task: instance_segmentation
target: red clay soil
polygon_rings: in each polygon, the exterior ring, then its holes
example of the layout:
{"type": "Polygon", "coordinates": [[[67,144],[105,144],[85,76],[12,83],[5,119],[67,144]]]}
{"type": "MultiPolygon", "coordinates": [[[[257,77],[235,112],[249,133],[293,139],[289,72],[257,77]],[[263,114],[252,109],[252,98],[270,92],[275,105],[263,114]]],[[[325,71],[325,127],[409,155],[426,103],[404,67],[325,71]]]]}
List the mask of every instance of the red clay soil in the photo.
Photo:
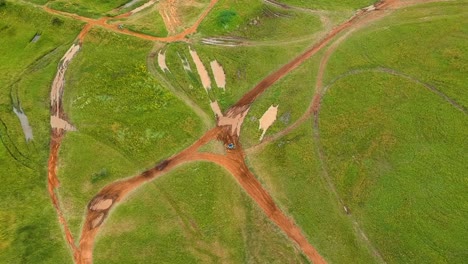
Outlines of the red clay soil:
{"type": "MultiPolygon", "coordinates": [[[[131,31],[126,29],[120,29],[116,23],[115,25],[107,24],[107,21],[112,17],[105,17],[98,19],[94,19],[81,16],[57,10],[51,9],[45,6],[43,8],[47,13],[57,14],[73,18],[74,19],[86,22],[89,27],[97,26],[102,27],[115,32],[132,36],[151,41],[169,42],[182,41],[186,41],[186,36],[192,34],[196,32],[200,24],[203,20],[208,14],[217,2],[219,0],[211,0],[209,5],[193,25],[182,32],[171,36],[165,37],[155,37],[153,36],[131,31]]],[[[132,13],[130,10],[130,12],[120,15],[114,18],[122,18],[130,16],[132,13]]]]}
{"type": "MultiPolygon", "coordinates": [[[[250,91],[241,98],[234,106],[249,105],[268,88],[280,79],[296,68],[300,65],[306,60],[315,54],[319,51],[331,41],[337,34],[350,27],[354,24],[360,19],[370,13],[375,12],[372,10],[359,10],[352,18],[340,25],[336,27],[329,33],[323,39],[300,55],[279,69],[268,76],[259,83],[250,91]]],[[[374,5],[376,10],[384,9],[389,6],[393,3],[399,0],[382,0],[374,5]]]]}
{"type": "Polygon", "coordinates": [[[59,221],[63,228],[65,233],[66,241],[72,250],[75,260],[78,256],[78,250],[74,242],[74,239],[61,210],[58,198],[55,191],[59,186],[59,182],[56,173],[58,152],[59,150],[62,138],[62,134],[56,129],[52,129],[51,137],[50,150],[50,154],[48,162],[48,191],[57,214],[59,219],[59,221]]]}
{"type": "MultiPolygon", "coordinates": [[[[84,261],[86,254],[91,254],[92,248],[91,246],[90,251],[86,251],[87,238],[90,234],[83,232],[79,248],[76,247],[73,236],[63,215],[56,192],[60,184],[56,172],[58,158],[58,154],[62,138],[66,131],[52,127],[51,132],[50,151],[48,165],[48,191],[57,214],[65,234],[66,240],[72,250],[74,259],[76,263],[90,263],[84,261]]],[[[97,20],[77,15],[51,9],[44,6],[44,10],[49,13],[62,15],[86,22],[87,23],[77,37],[81,45],[86,35],[93,26],[100,26],[121,33],[127,34],[146,39],[164,41],[175,41],[183,39],[189,34],[196,32],[199,25],[213,7],[218,0],[212,0],[209,6],[198,19],[195,24],[183,32],[175,36],[161,39],[146,35],[124,30],[120,30],[116,25],[108,25],[107,20],[111,18],[104,17],[97,20]]],[[[51,107],[51,116],[56,115],[56,109],[60,109],[61,116],[65,121],[67,116],[63,113],[61,97],[56,101],[57,107],[51,107]]],[[[99,223],[93,222],[94,225],[100,224],[105,218],[103,214],[100,214],[99,223]]],[[[129,12],[116,17],[121,18],[130,16],[133,12],[129,12]]],[[[130,186],[123,188],[129,191],[133,188],[130,186]]],[[[198,142],[204,142],[202,137],[198,142]]],[[[137,186],[142,185],[137,181],[137,186]]],[[[175,161],[171,164],[177,164],[175,161]]],[[[94,239],[91,239],[91,244],[94,239]]]]}
{"type": "Polygon", "coordinates": [[[209,161],[213,162],[227,169],[235,178],[240,185],[274,223],[279,226],[286,235],[297,244],[306,256],[314,263],[326,263],[326,262],[309,242],[300,229],[294,224],[293,220],[287,217],[277,206],[272,198],[248,168],[245,163],[245,154],[239,146],[236,150],[232,150],[228,151],[226,156],[209,153],[199,153],[196,155],[197,159],[209,161]]]}
{"type": "MultiPolygon", "coordinates": [[[[225,168],[235,177],[239,184],[255,202],[259,205],[269,218],[281,228],[301,249],[313,263],[327,263],[307,240],[299,228],[277,207],[272,198],[262,186],[245,164],[245,154],[239,141],[239,135],[236,130],[231,129],[231,125],[219,125],[211,129],[191,146],[179,153],[136,176],[112,183],[103,188],[88,204],[85,220],[82,230],[78,248],[74,244],[59,207],[54,191],[58,185],[55,169],[57,161],[57,155],[61,136],[56,140],[52,131],[51,154],[49,161],[49,192],[65,230],[68,242],[73,250],[76,263],[85,264],[92,263],[92,254],[95,237],[112,208],[126,197],[131,192],[146,182],[151,181],[183,163],[201,160],[214,162],[225,168]],[[197,152],[199,148],[212,140],[218,140],[223,142],[225,146],[232,143],[236,146],[233,150],[226,148],[227,155],[197,152]],[[106,203],[106,207],[99,207],[102,203],[106,203]]],[[[350,27],[373,10],[361,10],[349,20],[331,31],[326,37],[299,56],[267,77],[246,94],[234,105],[226,111],[225,116],[242,120],[252,103],[268,88],[278,80],[283,77],[328,44],[337,34],[350,27]]],[[[90,26],[97,25],[122,33],[152,40],[167,41],[175,41],[183,39],[188,34],[194,33],[201,22],[217,1],[212,0],[209,6],[194,25],[180,34],[165,38],[156,38],[142,34],[118,30],[113,26],[106,24],[107,18],[96,20],[74,16],[76,18],[88,22],[90,26]]],[[[397,0],[385,0],[374,5],[378,9],[386,8],[397,0]]],[[[87,33],[82,33],[80,40],[87,33]]],[[[50,11],[56,14],[59,11],[50,11]]]]}

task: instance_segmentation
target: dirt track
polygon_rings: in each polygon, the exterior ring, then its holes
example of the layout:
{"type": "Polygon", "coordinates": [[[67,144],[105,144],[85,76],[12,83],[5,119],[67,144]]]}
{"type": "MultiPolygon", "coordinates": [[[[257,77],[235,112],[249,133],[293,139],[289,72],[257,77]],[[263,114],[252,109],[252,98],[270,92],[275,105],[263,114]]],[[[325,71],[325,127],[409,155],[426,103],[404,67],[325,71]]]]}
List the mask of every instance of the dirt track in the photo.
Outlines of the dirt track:
{"type": "Polygon", "coordinates": [[[136,37],[147,40],[165,42],[186,41],[186,36],[195,33],[199,25],[214,6],[218,0],[211,0],[209,5],[192,26],[191,26],[180,33],[166,37],[155,37],[153,36],[135,32],[125,29],[119,29],[117,24],[112,25],[107,23],[109,19],[124,18],[132,15],[134,12],[133,10],[127,13],[117,16],[113,18],[108,17],[104,17],[99,19],[93,19],[69,13],[51,9],[45,6],[42,8],[48,13],[61,15],[73,18],[87,23],[87,31],[79,38],[82,39],[86,33],[91,27],[96,26],[102,27],[115,32],[122,34],[130,35],[136,37]]]}
{"type": "MultiPolygon", "coordinates": [[[[360,21],[370,14],[377,12],[370,9],[360,11],[348,21],[335,28],[323,39],[287,64],[268,76],[242,97],[237,103],[227,110],[224,116],[237,121],[235,125],[228,123],[224,124],[220,123],[214,128],[210,130],[190,147],[136,176],[109,184],[100,191],[89,203],[78,247],[76,246],[62,214],[54,191],[58,185],[55,169],[57,164],[57,155],[63,133],[55,129],[52,130],[51,151],[49,162],[49,192],[61,222],[64,227],[68,243],[73,250],[76,263],[92,263],[92,254],[95,237],[106,218],[110,210],[126,197],[129,193],[145,183],[162,175],[180,164],[200,160],[211,161],[227,169],[236,179],[240,185],[262,209],[272,221],[276,223],[301,249],[313,263],[327,263],[307,240],[300,229],[277,207],[272,198],[264,189],[245,164],[245,154],[239,141],[239,133],[242,122],[252,103],[269,87],[301,64],[328,44],[336,35],[360,21]],[[222,141],[225,145],[234,144],[235,148],[231,150],[227,149],[227,155],[221,155],[197,152],[199,148],[212,140],[222,141]]],[[[121,33],[155,41],[171,42],[183,40],[187,34],[194,33],[201,22],[217,1],[212,0],[209,6],[193,26],[179,34],[165,38],[157,38],[138,33],[120,30],[114,26],[106,24],[107,18],[95,20],[46,9],[50,13],[60,13],[84,21],[88,23],[79,36],[80,42],[92,26],[100,26],[121,33]]],[[[389,0],[376,3],[376,9],[384,9],[390,6],[395,7],[396,0],[389,0]]]]}

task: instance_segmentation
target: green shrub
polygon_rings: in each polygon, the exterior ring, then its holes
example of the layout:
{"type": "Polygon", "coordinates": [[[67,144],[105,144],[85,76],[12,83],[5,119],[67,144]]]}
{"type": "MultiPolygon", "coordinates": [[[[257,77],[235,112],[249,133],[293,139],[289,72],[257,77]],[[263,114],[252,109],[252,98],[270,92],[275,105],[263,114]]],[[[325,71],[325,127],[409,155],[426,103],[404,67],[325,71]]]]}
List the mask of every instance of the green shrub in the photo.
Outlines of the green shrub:
{"type": "Polygon", "coordinates": [[[230,25],[233,21],[237,14],[235,11],[229,10],[225,10],[219,13],[217,18],[218,26],[223,28],[225,29],[229,28],[230,25]]]}

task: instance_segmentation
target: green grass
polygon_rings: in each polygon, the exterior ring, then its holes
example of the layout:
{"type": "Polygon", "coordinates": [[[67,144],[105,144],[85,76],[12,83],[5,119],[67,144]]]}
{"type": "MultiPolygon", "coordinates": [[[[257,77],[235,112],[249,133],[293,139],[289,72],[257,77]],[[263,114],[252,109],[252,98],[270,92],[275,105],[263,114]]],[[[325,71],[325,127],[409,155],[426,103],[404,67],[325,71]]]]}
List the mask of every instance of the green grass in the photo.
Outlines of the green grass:
{"type": "Polygon", "coordinates": [[[311,119],[309,120],[292,133],[273,142],[258,152],[250,154],[248,158],[251,167],[264,186],[277,202],[282,210],[292,217],[298,225],[305,233],[308,240],[329,263],[346,263],[351,259],[355,263],[371,263],[375,262],[354,232],[350,221],[332,194],[323,178],[323,173],[316,152],[316,144],[313,139],[311,119]]]}
{"type": "Polygon", "coordinates": [[[48,99],[51,83],[56,71],[58,62],[75,38],[81,28],[80,24],[61,18],[63,23],[56,27],[52,23],[53,17],[34,8],[7,2],[6,6],[0,8],[0,55],[0,108],[0,165],[0,178],[2,182],[0,189],[0,263],[71,263],[72,259],[59,226],[58,220],[48,195],[46,181],[49,144],[49,103],[48,99]],[[27,116],[32,127],[34,140],[26,143],[19,121],[12,111],[14,105],[20,105],[27,116]],[[35,43],[30,42],[36,33],[41,33],[41,38],[35,43]]]}
{"type": "Polygon", "coordinates": [[[261,211],[240,188],[231,176],[218,166],[208,163],[197,163],[180,167],[159,179],[147,184],[136,192],[113,211],[97,240],[95,263],[254,263],[308,263],[297,248],[271,223],[261,211]]]}
{"type": "Polygon", "coordinates": [[[366,7],[371,5],[378,1],[374,0],[331,0],[333,1],[327,0],[279,0],[278,2],[297,7],[301,7],[305,8],[323,10],[343,10],[350,9],[354,10],[366,7]]]}
{"type": "Polygon", "coordinates": [[[241,135],[241,141],[245,149],[258,143],[263,130],[259,130],[259,120],[266,111],[271,105],[278,106],[278,110],[277,119],[269,129],[265,135],[267,137],[283,130],[292,124],[305,113],[314,95],[315,87],[316,73],[318,69],[321,52],[305,62],[268,89],[251,107],[242,127],[241,135]]]}
{"type": "Polygon", "coordinates": [[[183,91],[203,109],[212,116],[212,112],[209,105],[210,100],[218,100],[222,110],[226,110],[230,106],[236,102],[243,95],[269,74],[302,52],[309,43],[307,42],[287,46],[241,47],[231,48],[203,45],[196,45],[194,48],[198,53],[205,66],[212,80],[212,88],[207,95],[202,86],[197,72],[190,55],[186,44],[178,43],[174,43],[167,46],[166,51],[166,62],[171,72],[164,75],[175,88],[183,91]],[[226,74],[226,91],[217,88],[212,75],[210,64],[211,60],[217,60],[223,67],[226,74]],[[186,72],[183,68],[179,55],[187,59],[193,72],[186,72]]]}
{"type": "Polygon", "coordinates": [[[326,163],[342,197],[363,225],[369,236],[389,263],[416,263],[437,262],[460,263],[466,258],[466,238],[468,234],[463,224],[467,220],[466,208],[466,184],[464,172],[467,168],[463,161],[464,145],[468,123],[464,114],[422,86],[401,78],[374,73],[367,73],[349,77],[336,83],[324,98],[320,122],[323,146],[326,154],[326,163]]]}
{"type": "Polygon", "coordinates": [[[131,37],[118,35],[100,30],[92,30],[86,38],[82,48],[70,66],[66,76],[67,82],[64,97],[64,106],[72,124],[76,126],[79,131],[68,134],[65,138],[59,155],[61,159],[58,176],[63,180],[60,192],[67,215],[71,221],[73,230],[78,233],[85,206],[101,187],[117,179],[131,176],[144,169],[155,165],[158,161],[178,152],[192,143],[203,133],[200,120],[186,105],[176,98],[153,77],[146,69],[145,58],[152,46],[151,42],[144,41],[131,37]],[[108,170],[106,177],[100,180],[94,178],[103,170],[108,170]]]}
{"type": "Polygon", "coordinates": [[[356,33],[341,45],[332,57],[327,68],[326,77],[328,81],[335,80],[323,100],[320,118],[320,129],[327,167],[340,194],[380,252],[388,263],[463,263],[467,257],[466,250],[468,233],[464,225],[468,218],[465,174],[467,167],[464,161],[466,134],[468,123],[465,113],[454,107],[442,97],[415,80],[419,80],[439,90],[466,108],[468,97],[466,90],[468,70],[462,61],[466,61],[466,23],[459,19],[466,13],[461,2],[422,5],[396,12],[375,25],[356,33]],[[374,70],[381,68],[390,68],[404,75],[396,75],[374,70]]]}
{"type": "Polygon", "coordinates": [[[468,13],[462,2],[453,2],[449,3],[436,3],[413,7],[398,11],[393,15],[354,35],[344,43],[340,47],[332,56],[330,60],[330,66],[326,73],[326,80],[330,81],[336,77],[350,70],[380,67],[390,68],[414,77],[435,87],[465,107],[468,107],[468,95],[466,74],[468,69],[464,62],[468,61],[468,42],[465,37],[468,33],[468,23],[463,19],[468,13]]]}
{"type": "Polygon", "coordinates": [[[128,2],[128,0],[108,0],[104,1],[84,0],[78,0],[74,1],[66,0],[51,0],[53,1],[48,1],[47,6],[53,9],[64,11],[69,13],[73,13],[84,16],[88,17],[97,18],[102,16],[116,8],[121,6],[128,2]]]}
{"type": "Polygon", "coordinates": [[[124,27],[136,32],[140,32],[146,34],[159,37],[166,37],[168,34],[163,19],[159,13],[158,6],[153,6],[152,8],[148,8],[126,19],[115,20],[110,23],[115,23],[122,24],[124,27]]]}
{"type": "Polygon", "coordinates": [[[321,29],[321,23],[319,19],[315,14],[282,9],[269,5],[265,4],[260,1],[245,3],[242,1],[220,1],[199,27],[199,34],[206,37],[223,36],[237,37],[252,40],[263,40],[278,44],[278,41],[283,40],[283,41],[301,38],[305,36],[309,36],[321,29]]]}

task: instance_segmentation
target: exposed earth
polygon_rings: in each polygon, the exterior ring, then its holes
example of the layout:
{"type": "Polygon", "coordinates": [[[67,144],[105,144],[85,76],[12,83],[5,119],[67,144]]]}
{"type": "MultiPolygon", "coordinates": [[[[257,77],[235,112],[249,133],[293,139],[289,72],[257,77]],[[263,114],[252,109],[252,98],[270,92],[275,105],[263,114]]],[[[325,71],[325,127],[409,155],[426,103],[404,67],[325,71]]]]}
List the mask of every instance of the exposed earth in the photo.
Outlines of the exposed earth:
{"type": "MultiPolygon", "coordinates": [[[[213,112],[212,120],[205,120],[205,125],[214,124],[206,133],[188,147],[161,161],[155,161],[155,166],[136,175],[109,183],[103,188],[89,201],[79,237],[75,238],[68,224],[57,192],[61,186],[57,170],[59,164],[62,141],[69,133],[77,133],[80,129],[70,121],[64,109],[62,96],[67,88],[65,77],[69,66],[86,44],[85,40],[92,28],[101,28],[112,32],[160,43],[188,43],[191,62],[196,66],[196,74],[208,96],[214,90],[225,92],[237,88],[231,86],[224,62],[210,58],[209,65],[203,62],[196,49],[189,45],[195,41],[199,26],[221,1],[210,0],[193,25],[183,25],[181,8],[192,5],[192,1],[167,0],[155,1],[151,0],[125,13],[112,17],[91,18],[53,9],[46,6],[41,7],[45,12],[70,18],[85,23],[75,41],[61,59],[50,91],[50,151],[48,163],[48,191],[75,263],[84,264],[93,263],[93,253],[96,237],[101,230],[112,210],[119,206],[134,191],[141,186],[162,176],[179,166],[189,162],[202,161],[214,163],[222,167],[232,175],[240,186],[265,214],[300,250],[311,263],[328,263],[328,261],[308,238],[293,217],[279,207],[267,189],[252,172],[246,160],[247,154],[253,153],[295,130],[312,116],[317,129],[322,99],[327,90],[324,86],[324,75],[327,64],[339,45],[358,30],[376,22],[398,10],[430,1],[424,0],[405,1],[401,0],[382,0],[370,6],[358,10],[349,18],[334,26],[322,12],[275,1],[265,1],[270,5],[289,10],[289,9],[318,14],[325,27],[322,37],[299,55],[289,58],[288,62],[256,83],[251,84],[252,88],[223,112],[219,102],[211,98],[206,103],[213,112]],[[278,113],[284,102],[273,102],[269,108],[264,108],[264,114],[258,121],[258,126],[262,131],[259,142],[245,150],[240,139],[243,135],[242,127],[246,121],[254,103],[272,87],[321,51],[323,53],[316,76],[315,92],[308,107],[299,118],[282,130],[271,135],[266,133],[279,118],[278,113]],[[123,28],[109,23],[109,19],[124,19],[146,10],[156,4],[168,33],[168,37],[157,37],[123,28]],[[200,150],[211,142],[219,142],[225,147],[225,154],[218,154],[200,150]]],[[[378,262],[385,263],[384,257],[368,238],[356,219],[353,218],[353,227],[361,236],[368,249],[378,262]]],[[[162,72],[167,73],[171,72],[171,66],[168,62],[168,55],[164,49],[154,50],[151,59],[157,57],[157,64],[162,72]]],[[[346,205],[340,198],[332,181],[329,177],[325,180],[346,212],[349,213],[346,205]]],[[[255,45],[255,41],[234,40],[233,45],[255,45]]],[[[405,76],[399,73],[382,67],[376,71],[385,71],[393,75],[405,76]]],[[[466,109],[453,100],[451,104],[466,114],[466,109]]],[[[190,108],[193,104],[190,98],[181,97],[190,108]]],[[[193,71],[185,60],[184,69],[188,72],[193,71]]],[[[432,93],[445,96],[432,88],[432,93]]],[[[211,40],[210,45],[217,45],[218,42],[211,40]]],[[[219,46],[225,45],[225,38],[219,46]]],[[[267,41],[261,45],[268,45],[267,41]]]]}

